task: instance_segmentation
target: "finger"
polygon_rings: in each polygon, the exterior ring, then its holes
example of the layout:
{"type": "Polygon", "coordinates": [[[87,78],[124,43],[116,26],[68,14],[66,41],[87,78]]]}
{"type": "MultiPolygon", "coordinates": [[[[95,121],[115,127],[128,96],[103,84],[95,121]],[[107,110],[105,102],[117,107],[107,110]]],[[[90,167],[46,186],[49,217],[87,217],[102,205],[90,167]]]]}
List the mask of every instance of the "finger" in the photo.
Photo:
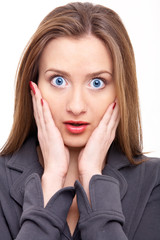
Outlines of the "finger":
{"type": "Polygon", "coordinates": [[[34,111],[34,115],[36,122],[38,130],[44,132],[45,130],[45,126],[44,122],[43,111],[41,101],[41,97],[42,99],[40,91],[35,83],[32,82],[33,87],[34,91],[32,91],[32,98],[34,111]]]}
{"type": "Polygon", "coordinates": [[[37,115],[37,109],[36,102],[33,91],[31,91],[32,101],[33,108],[34,116],[36,123],[38,126],[38,121],[37,123],[38,120],[38,116],[37,118],[38,113],[37,115]]]}
{"type": "Polygon", "coordinates": [[[110,112],[110,117],[107,117],[107,124],[105,120],[106,120],[105,116],[104,115],[103,122],[102,120],[99,130],[100,137],[101,135],[103,140],[103,138],[108,140],[109,138],[112,142],[115,137],[117,127],[119,123],[119,117],[120,119],[119,114],[120,116],[119,112],[119,108],[117,100],[116,101],[116,102],[110,105],[108,109],[110,111],[107,111],[105,115],[107,115],[107,112],[111,111],[110,112]]]}
{"type": "Polygon", "coordinates": [[[44,121],[46,126],[51,125],[53,125],[55,128],[55,126],[52,115],[50,109],[46,100],[42,99],[41,99],[43,107],[43,111],[44,121]]]}
{"type": "Polygon", "coordinates": [[[35,83],[32,83],[35,90],[34,100],[37,116],[39,123],[43,125],[42,123],[44,122],[43,119],[43,111],[41,101],[42,97],[40,91],[38,87],[35,83]]]}
{"type": "Polygon", "coordinates": [[[53,140],[54,138],[56,141],[59,139],[59,141],[61,139],[61,135],[57,127],[56,126],[50,110],[48,103],[47,104],[46,100],[42,99],[43,105],[43,109],[44,121],[46,129],[46,133],[49,137],[49,138],[53,140]],[[58,137],[58,139],[57,139],[55,139],[55,136],[58,137]]]}
{"type": "Polygon", "coordinates": [[[116,102],[116,105],[114,109],[113,110],[110,120],[108,124],[108,128],[112,130],[112,128],[113,128],[118,125],[116,124],[118,123],[120,119],[120,115],[118,102],[116,102]]]}
{"type": "Polygon", "coordinates": [[[115,101],[111,104],[110,104],[105,113],[102,119],[99,124],[100,129],[102,126],[102,129],[107,127],[108,124],[114,111],[114,109],[117,103],[117,100],[115,101]]]}
{"type": "Polygon", "coordinates": [[[117,128],[119,124],[120,118],[119,108],[118,105],[117,105],[115,110],[112,115],[109,123],[107,129],[109,135],[111,139],[111,141],[113,141],[115,137],[117,128]]]}
{"type": "Polygon", "coordinates": [[[117,119],[117,118],[119,114],[119,105],[117,100],[116,103],[116,104],[112,112],[110,120],[113,119],[113,120],[117,119]]]}

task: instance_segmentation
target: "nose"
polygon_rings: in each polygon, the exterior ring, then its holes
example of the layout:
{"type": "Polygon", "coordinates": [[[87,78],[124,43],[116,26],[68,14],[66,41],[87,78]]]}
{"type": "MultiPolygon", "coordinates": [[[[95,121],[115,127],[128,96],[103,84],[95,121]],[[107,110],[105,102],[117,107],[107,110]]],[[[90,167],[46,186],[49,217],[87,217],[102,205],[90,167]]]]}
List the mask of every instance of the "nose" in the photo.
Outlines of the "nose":
{"type": "Polygon", "coordinates": [[[78,88],[77,89],[69,93],[69,96],[67,104],[67,112],[71,113],[76,116],[80,115],[86,112],[87,110],[87,105],[85,99],[84,92],[78,88]]]}

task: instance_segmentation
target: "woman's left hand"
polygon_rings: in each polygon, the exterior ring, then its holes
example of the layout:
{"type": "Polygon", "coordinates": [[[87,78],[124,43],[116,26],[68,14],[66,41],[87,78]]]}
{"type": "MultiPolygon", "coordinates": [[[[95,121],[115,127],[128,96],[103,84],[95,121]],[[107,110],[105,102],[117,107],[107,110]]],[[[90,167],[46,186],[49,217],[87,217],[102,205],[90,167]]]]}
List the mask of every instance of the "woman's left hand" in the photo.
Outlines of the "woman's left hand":
{"type": "Polygon", "coordinates": [[[108,151],[115,137],[117,127],[120,119],[119,108],[117,101],[116,101],[110,105],[109,106],[107,110],[99,124],[95,129],[91,135],[86,145],[82,150],[79,156],[78,162],[79,174],[79,178],[88,196],[89,196],[89,182],[92,176],[96,174],[102,174],[102,170],[104,166],[105,162],[105,158],[108,151]]]}

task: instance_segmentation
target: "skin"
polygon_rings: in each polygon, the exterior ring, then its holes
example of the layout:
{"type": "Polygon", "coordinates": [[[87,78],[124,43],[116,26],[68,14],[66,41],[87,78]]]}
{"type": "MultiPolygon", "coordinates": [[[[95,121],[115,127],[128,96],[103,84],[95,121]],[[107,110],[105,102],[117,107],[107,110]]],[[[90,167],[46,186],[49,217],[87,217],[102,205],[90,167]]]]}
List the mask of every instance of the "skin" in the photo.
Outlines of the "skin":
{"type": "MultiPolygon", "coordinates": [[[[64,187],[73,185],[76,179],[79,179],[85,190],[89,200],[89,182],[92,176],[96,174],[101,174],[105,163],[105,157],[111,144],[115,138],[115,134],[119,121],[119,108],[116,99],[116,93],[114,80],[112,75],[113,71],[113,65],[111,56],[109,51],[102,41],[91,35],[88,35],[82,38],[76,39],[65,37],[51,40],[45,48],[40,58],[38,86],[34,83],[32,83],[31,91],[34,111],[34,115],[38,129],[38,137],[40,145],[39,154],[41,162],[44,168],[44,172],[42,178],[42,186],[44,197],[44,205],[46,205],[50,198],[55,192],[64,187]],[[84,132],[80,134],[71,134],[66,128],[64,121],[75,120],[88,122],[89,124],[84,132]],[[56,84],[54,75],[58,75],[64,83],[59,88],[56,84]],[[95,87],[94,84],[95,79],[103,78],[105,82],[98,80],[100,87],[95,87]],[[97,72],[102,72],[99,74],[94,74],[97,72]],[[114,108],[116,101],[116,107],[114,108]]],[[[69,216],[73,217],[72,212],[77,209],[75,201],[73,201],[73,209],[72,206],[69,216]]],[[[71,224],[71,228],[76,227],[71,224]]]]}

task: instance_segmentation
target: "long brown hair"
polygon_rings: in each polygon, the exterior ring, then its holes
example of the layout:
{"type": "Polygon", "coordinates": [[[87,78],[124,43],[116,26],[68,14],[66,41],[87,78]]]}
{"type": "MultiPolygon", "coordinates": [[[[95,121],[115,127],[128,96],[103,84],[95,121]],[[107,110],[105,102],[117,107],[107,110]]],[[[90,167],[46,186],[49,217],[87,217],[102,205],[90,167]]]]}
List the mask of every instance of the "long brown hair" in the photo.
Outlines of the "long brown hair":
{"type": "Polygon", "coordinates": [[[75,2],[56,8],[45,17],[32,37],[24,51],[23,55],[20,62],[17,74],[17,80],[15,98],[14,121],[10,135],[0,155],[10,154],[18,150],[29,136],[37,136],[37,130],[33,115],[32,103],[29,86],[29,81],[33,81],[37,83],[38,77],[39,60],[42,52],[48,42],[52,39],[68,36],[76,38],[79,38],[85,35],[91,34],[102,40],[109,48],[112,54],[114,69],[114,79],[116,84],[118,103],[119,101],[121,118],[116,134],[116,141],[131,163],[134,163],[133,157],[142,154],[142,134],[140,116],[138,94],[136,72],[135,62],[133,48],[126,30],[119,16],[112,10],[103,6],[86,2],[86,3],[75,2]]]}

